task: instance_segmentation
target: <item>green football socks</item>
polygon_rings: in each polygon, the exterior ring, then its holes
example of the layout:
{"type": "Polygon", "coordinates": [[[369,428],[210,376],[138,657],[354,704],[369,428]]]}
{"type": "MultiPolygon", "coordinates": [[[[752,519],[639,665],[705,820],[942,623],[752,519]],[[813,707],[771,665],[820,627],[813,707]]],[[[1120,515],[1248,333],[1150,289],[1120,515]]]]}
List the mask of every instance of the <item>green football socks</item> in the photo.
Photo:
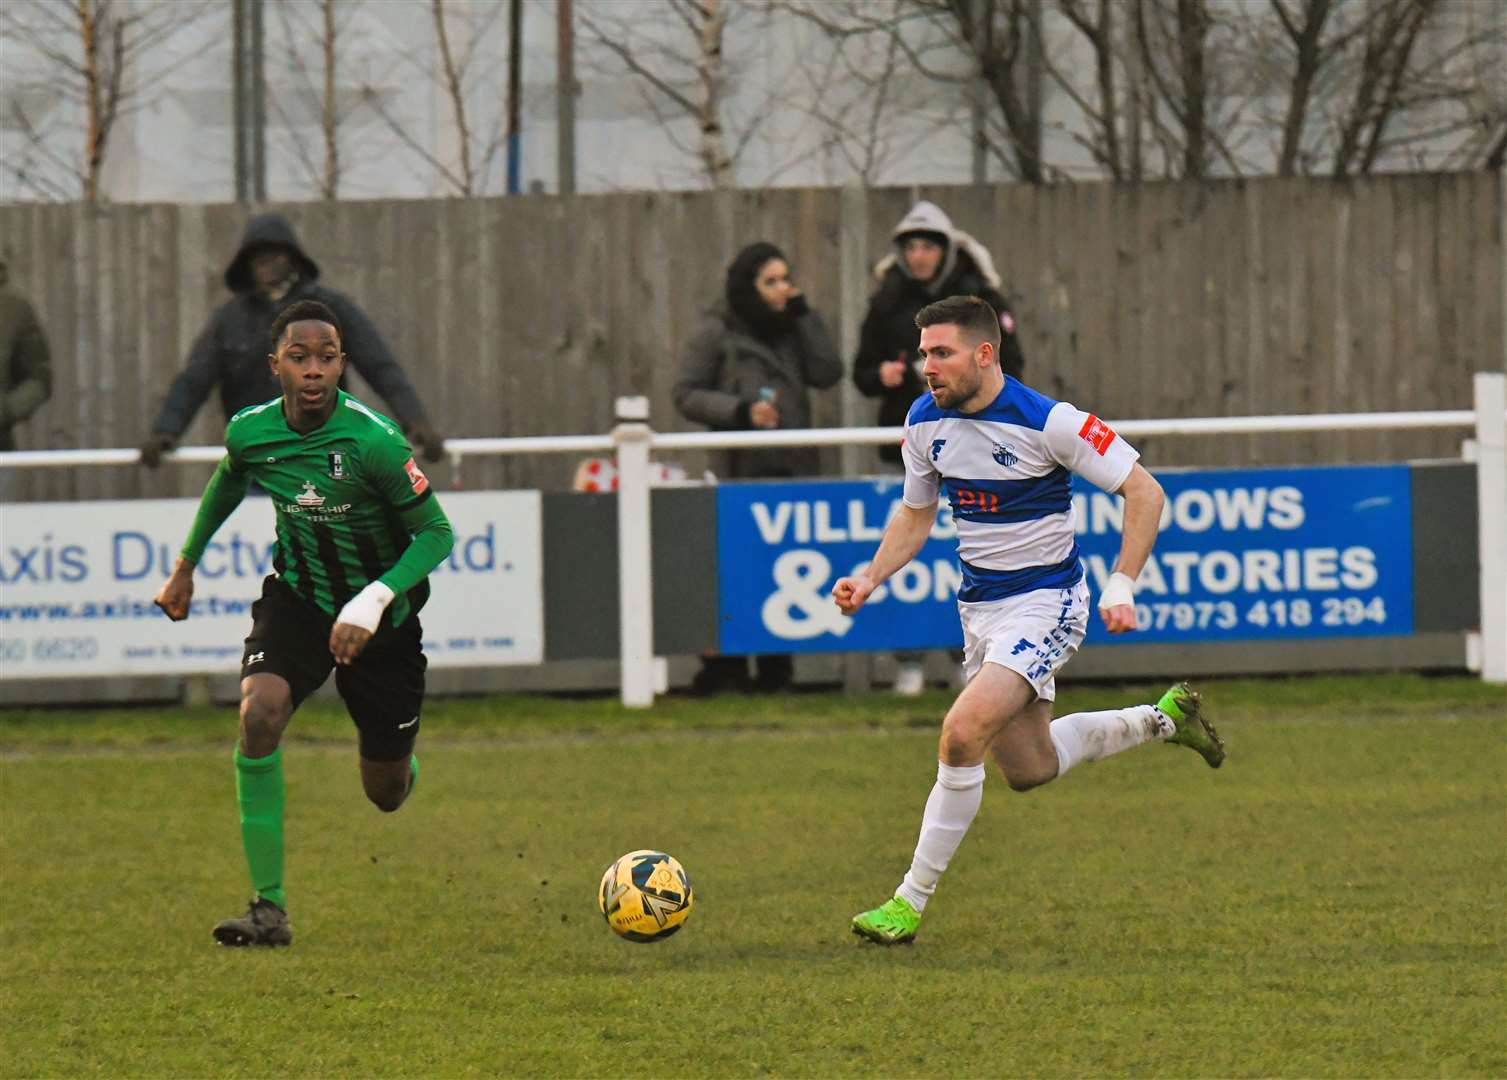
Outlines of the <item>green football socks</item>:
{"type": "Polygon", "coordinates": [[[245,758],[238,745],[235,750],[236,784],[243,843],[252,884],[257,896],[267,900],[286,910],[283,879],[284,865],[284,816],[285,790],[280,748],[264,758],[245,758]]]}
{"type": "Polygon", "coordinates": [[[410,779],[405,799],[413,793],[417,786],[419,779],[420,771],[419,760],[416,754],[411,753],[410,758],[410,779]]]}

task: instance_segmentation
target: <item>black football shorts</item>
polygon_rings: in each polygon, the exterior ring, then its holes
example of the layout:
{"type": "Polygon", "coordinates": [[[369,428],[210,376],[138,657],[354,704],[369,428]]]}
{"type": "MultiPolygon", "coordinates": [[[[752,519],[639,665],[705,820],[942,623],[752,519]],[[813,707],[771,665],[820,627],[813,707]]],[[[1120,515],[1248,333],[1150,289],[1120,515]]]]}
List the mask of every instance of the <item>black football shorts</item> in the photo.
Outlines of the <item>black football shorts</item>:
{"type": "Polygon", "coordinates": [[[284,581],[274,575],[264,579],[262,595],[252,606],[253,626],[243,652],[242,677],[264,673],[277,674],[289,683],[294,709],[325,682],[334,668],[337,688],[359,733],[360,755],[369,761],[403,761],[411,752],[419,730],[427,664],[421,645],[422,629],[416,614],[412,614],[396,629],[386,617],[364,649],[349,666],[337,666],[328,646],[334,618],[300,598],[284,581]]]}

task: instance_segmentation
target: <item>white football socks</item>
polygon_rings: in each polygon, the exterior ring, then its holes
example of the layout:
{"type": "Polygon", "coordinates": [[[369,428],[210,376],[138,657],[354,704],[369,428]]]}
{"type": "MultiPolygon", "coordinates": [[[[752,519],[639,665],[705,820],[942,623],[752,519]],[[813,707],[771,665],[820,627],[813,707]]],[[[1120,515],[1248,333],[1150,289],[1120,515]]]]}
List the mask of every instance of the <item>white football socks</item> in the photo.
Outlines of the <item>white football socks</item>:
{"type": "Polygon", "coordinates": [[[1088,713],[1075,713],[1055,719],[1050,724],[1050,736],[1057,753],[1060,777],[1076,764],[1088,761],[1096,761],[1155,739],[1162,739],[1174,734],[1175,728],[1172,721],[1152,704],[1121,709],[1088,713]]]}
{"type": "Polygon", "coordinates": [[[917,912],[922,911],[975,817],[981,804],[985,771],[984,764],[955,767],[939,762],[938,777],[926,804],[919,838],[910,868],[895,894],[907,900],[917,912]]]}
{"type": "MultiPolygon", "coordinates": [[[[939,762],[937,779],[925,806],[920,834],[910,869],[894,894],[906,900],[918,912],[922,912],[976,816],[982,801],[985,765],[952,766],[939,762]]],[[[1172,720],[1151,704],[1115,710],[1071,714],[1051,721],[1049,732],[1058,757],[1059,776],[1081,762],[1099,760],[1149,741],[1166,738],[1176,731],[1172,720]]]]}

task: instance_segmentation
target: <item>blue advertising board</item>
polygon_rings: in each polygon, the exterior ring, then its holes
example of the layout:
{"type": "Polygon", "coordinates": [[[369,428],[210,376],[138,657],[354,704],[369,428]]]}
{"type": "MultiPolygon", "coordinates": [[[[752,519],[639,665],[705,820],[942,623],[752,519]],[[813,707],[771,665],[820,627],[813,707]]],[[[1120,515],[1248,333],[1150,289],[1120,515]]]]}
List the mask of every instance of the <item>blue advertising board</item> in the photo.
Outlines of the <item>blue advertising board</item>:
{"type": "MultiPolygon", "coordinates": [[[[1105,633],[1096,615],[1088,639],[1096,643],[1220,642],[1410,634],[1412,630],[1412,532],[1409,467],[1402,465],[1158,473],[1168,499],[1156,548],[1137,582],[1138,632],[1114,637],[1105,633]]],[[[930,538],[917,557],[877,592],[853,619],[840,615],[828,595],[835,580],[866,565],[901,494],[899,478],[865,481],[723,484],[718,489],[720,648],[729,654],[942,648],[962,645],[954,598],[960,580],[951,513],[944,500],[930,538]]],[[[1076,478],[1072,492],[1080,547],[1093,599],[1108,578],[1120,545],[1121,501],[1076,478]]]]}
{"type": "Polygon", "coordinates": [[[897,479],[871,481],[721,484],[717,496],[720,649],[726,654],[962,647],[962,635],[954,601],[960,578],[951,512],[943,502],[930,538],[914,560],[871,597],[856,619],[841,615],[829,595],[834,582],[869,563],[887,521],[901,501],[901,483],[897,479]]]}

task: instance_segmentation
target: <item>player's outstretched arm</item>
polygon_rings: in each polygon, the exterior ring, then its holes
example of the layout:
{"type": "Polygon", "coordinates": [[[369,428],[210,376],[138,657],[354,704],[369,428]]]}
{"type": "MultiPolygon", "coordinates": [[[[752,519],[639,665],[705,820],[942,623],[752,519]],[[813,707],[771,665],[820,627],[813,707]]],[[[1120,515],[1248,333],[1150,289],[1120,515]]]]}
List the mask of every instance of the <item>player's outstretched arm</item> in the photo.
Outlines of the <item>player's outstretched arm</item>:
{"type": "Polygon", "coordinates": [[[153,600],[174,622],[188,618],[193,591],[193,572],[212,536],[244,498],[249,482],[248,476],[237,471],[229,454],[220,462],[205,489],[189,535],[171,574],[153,600]]]}
{"type": "Polygon", "coordinates": [[[1121,633],[1137,629],[1132,587],[1153,548],[1165,499],[1161,486],[1145,468],[1136,463],[1116,493],[1125,498],[1121,548],[1109,581],[1101,594],[1099,608],[1109,633],[1121,633]]]}
{"type": "Polygon", "coordinates": [[[913,558],[924,546],[936,517],[937,505],[919,509],[902,504],[897,513],[887,526],[876,554],[864,572],[839,579],[831,590],[834,600],[844,615],[852,615],[863,605],[874,590],[913,558]]]}
{"type": "MultiPolygon", "coordinates": [[[[194,340],[185,368],[174,378],[151,429],[154,434],[163,434],[175,440],[187,429],[197,412],[224,374],[220,361],[221,354],[214,329],[223,307],[194,340]]],[[[154,467],[158,462],[143,460],[144,464],[154,467]]]]}

